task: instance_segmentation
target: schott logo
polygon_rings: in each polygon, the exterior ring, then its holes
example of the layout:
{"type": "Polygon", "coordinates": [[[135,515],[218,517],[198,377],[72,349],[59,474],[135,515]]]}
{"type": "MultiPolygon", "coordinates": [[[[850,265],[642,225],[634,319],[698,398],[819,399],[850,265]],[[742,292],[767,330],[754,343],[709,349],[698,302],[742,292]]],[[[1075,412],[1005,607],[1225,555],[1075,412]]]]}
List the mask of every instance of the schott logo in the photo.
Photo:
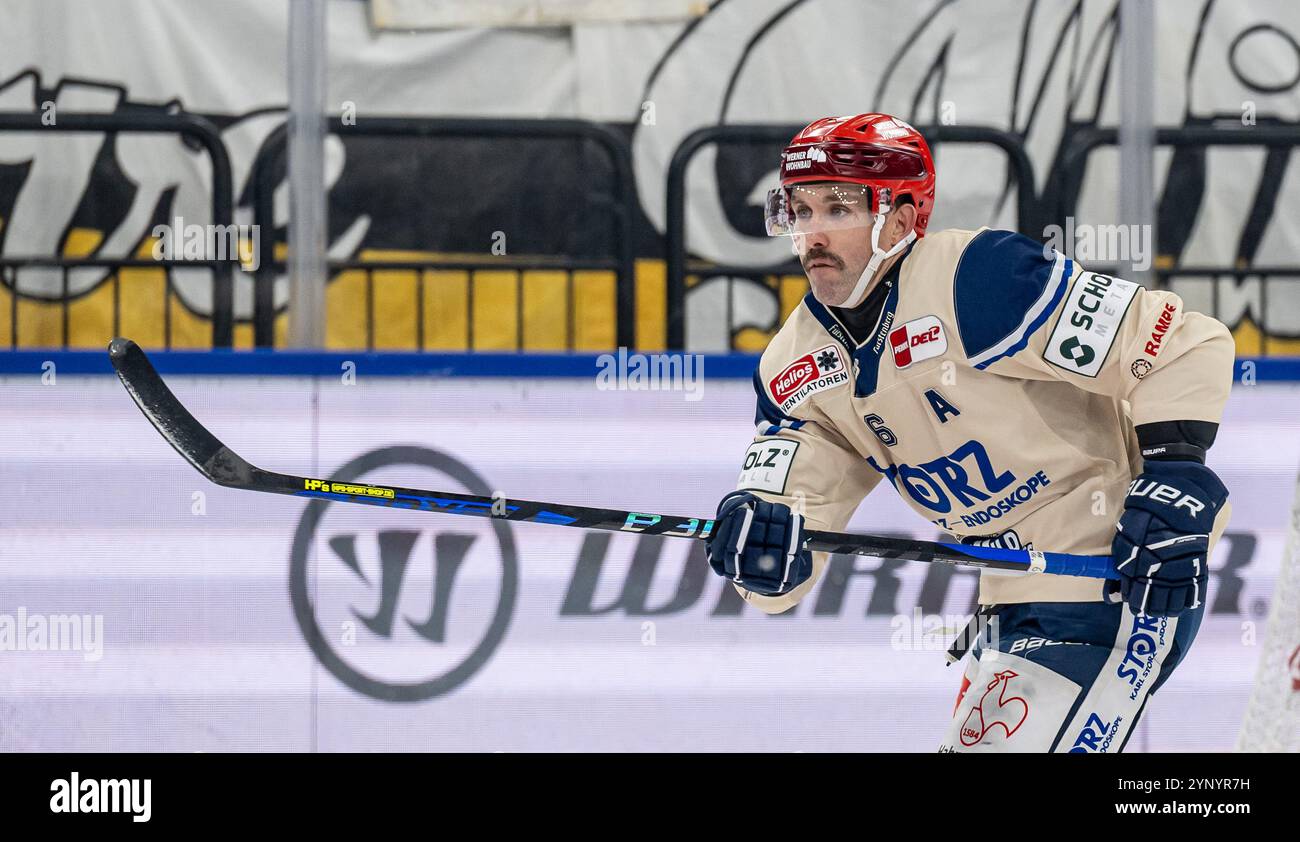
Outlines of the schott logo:
{"type": "MultiPolygon", "coordinates": [[[[308,504],[294,536],[291,553],[290,592],[296,619],[317,659],[339,680],[357,692],[382,700],[401,702],[419,701],[444,694],[464,683],[485,664],[505,636],[517,596],[519,564],[509,523],[502,520],[417,516],[390,509],[361,508],[318,499],[308,504]]],[[[373,481],[379,472],[385,481],[394,481],[394,467],[412,484],[490,496],[489,485],[467,466],[444,453],[416,446],[392,446],[369,452],[343,466],[331,479],[342,482],[373,481]],[[429,473],[428,482],[408,480],[414,469],[429,473]]]]}

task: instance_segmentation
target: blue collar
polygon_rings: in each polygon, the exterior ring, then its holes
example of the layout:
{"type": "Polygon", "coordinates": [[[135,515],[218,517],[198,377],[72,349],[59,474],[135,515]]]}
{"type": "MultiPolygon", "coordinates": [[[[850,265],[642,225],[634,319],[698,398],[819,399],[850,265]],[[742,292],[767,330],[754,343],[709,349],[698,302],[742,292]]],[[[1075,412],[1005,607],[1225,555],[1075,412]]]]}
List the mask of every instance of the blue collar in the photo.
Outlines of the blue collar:
{"type": "Polygon", "coordinates": [[[898,302],[902,266],[916,243],[912,242],[882,281],[890,285],[890,289],[882,308],[874,330],[861,346],[856,345],[845,327],[828,308],[816,299],[810,289],[804,299],[804,304],[829,334],[844,347],[856,364],[854,398],[869,397],[876,389],[881,355],[888,345],[888,335],[893,326],[898,302]]]}

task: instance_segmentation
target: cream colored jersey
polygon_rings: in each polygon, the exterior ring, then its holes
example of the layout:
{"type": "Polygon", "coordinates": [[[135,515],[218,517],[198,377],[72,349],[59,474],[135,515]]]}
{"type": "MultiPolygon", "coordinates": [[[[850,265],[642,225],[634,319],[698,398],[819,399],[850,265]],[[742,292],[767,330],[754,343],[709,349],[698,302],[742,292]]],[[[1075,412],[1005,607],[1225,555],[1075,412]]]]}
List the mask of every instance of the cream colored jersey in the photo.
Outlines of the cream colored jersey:
{"type": "MultiPolygon", "coordinates": [[[[1175,420],[1218,422],[1231,385],[1235,344],[1226,328],[1211,317],[1188,311],[1178,296],[1093,272],[1017,233],[983,229],[938,231],[919,240],[900,262],[875,328],[860,346],[832,311],[808,294],[768,345],[755,376],[758,430],[736,487],[803,510],[808,528],[841,531],[866,495],[884,480],[920,515],[959,540],[995,546],[1108,556],[1128,484],[1142,469],[1134,425],[1175,420]]],[[[1056,575],[1010,575],[984,570],[981,575],[980,604],[1099,601],[1104,597],[1099,580],[1056,575]]],[[[785,596],[768,597],[740,590],[746,600],[770,613],[786,610],[810,591],[826,564],[826,553],[814,553],[814,577],[785,596]]]]}

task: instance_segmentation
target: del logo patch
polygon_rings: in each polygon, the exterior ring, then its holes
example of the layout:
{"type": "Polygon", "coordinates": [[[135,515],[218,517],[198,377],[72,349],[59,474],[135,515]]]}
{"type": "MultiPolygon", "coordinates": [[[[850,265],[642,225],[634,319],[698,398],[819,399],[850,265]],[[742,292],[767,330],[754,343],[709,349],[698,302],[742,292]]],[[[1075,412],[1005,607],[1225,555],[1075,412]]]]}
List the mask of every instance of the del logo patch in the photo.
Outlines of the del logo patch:
{"type": "Polygon", "coordinates": [[[837,345],[827,345],[794,361],[768,382],[769,391],[782,412],[787,412],[801,403],[810,395],[850,380],[837,345]]]}
{"type": "Polygon", "coordinates": [[[889,339],[897,369],[904,369],[915,363],[942,355],[947,351],[947,339],[939,320],[936,316],[930,315],[907,322],[890,332],[889,339]]]}

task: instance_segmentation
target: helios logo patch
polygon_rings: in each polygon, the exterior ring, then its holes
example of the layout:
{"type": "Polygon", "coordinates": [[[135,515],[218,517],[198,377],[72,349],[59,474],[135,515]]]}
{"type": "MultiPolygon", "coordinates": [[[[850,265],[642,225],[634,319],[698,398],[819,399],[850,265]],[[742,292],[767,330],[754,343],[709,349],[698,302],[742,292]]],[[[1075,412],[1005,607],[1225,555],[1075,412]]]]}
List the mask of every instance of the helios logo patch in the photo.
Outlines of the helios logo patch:
{"type": "Polygon", "coordinates": [[[850,380],[837,345],[827,345],[800,358],[790,364],[768,382],[768,388],[782,412],[788,412],[812,394],[850,380]]]}
{"type": "Polygon", "coordinates": [[[1136,283],[1090,272],[1081,275],[1072,285],[1067,302],[1048,340],[1044,356],[1051,363],[1072,372],[1090,377],[1097,376],[1108,355],[1124,316],[1140,288],[1136,283]]]}
{"type": "Polygon", "coordinates": [[[897,368],[904,369],[915,363],[942,355],[947,351],[947,340],[940,322],[936,316],[928,315],[905,323],[891,332],[889,336],[890,345],[897,368]]]}

